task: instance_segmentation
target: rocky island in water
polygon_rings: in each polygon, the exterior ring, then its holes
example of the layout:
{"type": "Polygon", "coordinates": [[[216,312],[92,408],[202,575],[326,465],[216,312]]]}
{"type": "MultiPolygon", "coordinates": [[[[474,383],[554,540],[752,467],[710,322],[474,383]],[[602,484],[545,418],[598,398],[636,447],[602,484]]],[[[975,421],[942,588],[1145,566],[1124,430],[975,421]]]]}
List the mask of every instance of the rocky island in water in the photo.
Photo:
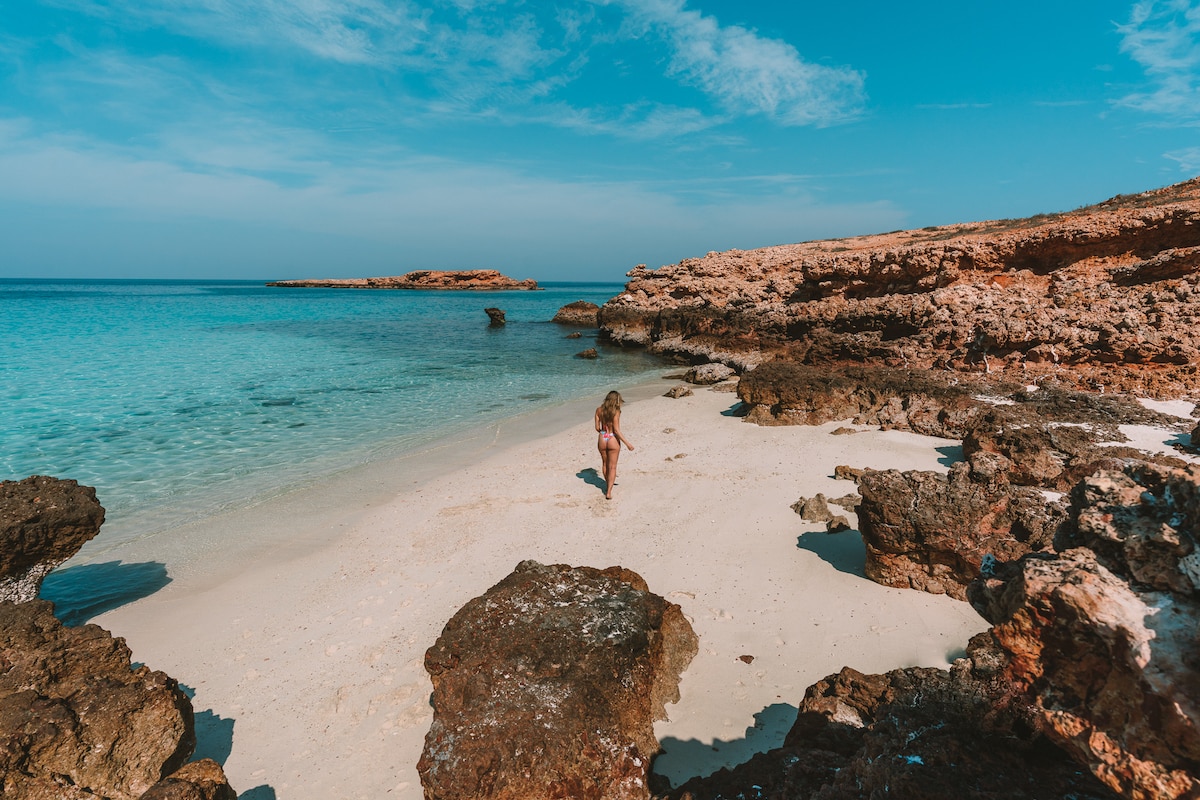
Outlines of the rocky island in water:
{"type": "Polygon", "coordinates": [[[399,289],[487,291],[510,290],[538,290],[537,282],[531,279],[517,280],[506,276],[495,270],[472,270],[450,271],[421,270],[410,272],[400,276],[341,279],[307,279],[272,281],[265,285],[274,287],[299,288],[399,289]]]}

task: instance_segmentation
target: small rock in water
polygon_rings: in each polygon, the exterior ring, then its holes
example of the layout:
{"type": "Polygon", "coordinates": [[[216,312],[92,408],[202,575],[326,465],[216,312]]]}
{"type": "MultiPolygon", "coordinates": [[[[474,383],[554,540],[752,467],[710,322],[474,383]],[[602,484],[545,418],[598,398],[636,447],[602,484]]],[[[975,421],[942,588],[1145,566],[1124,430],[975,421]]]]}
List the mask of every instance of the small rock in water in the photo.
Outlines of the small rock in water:
{"type": "Polygon", "coordinates": [[[493,327],[498,327],[506,324],[506,315],[504,311],[498,308],[484,308],[490,319],[490,325],[493,327]]]}
{"type": "Polygon", "coordinates": [[[577,339],[582,337],[582,332],[576,331],[569,334],[567,334],[565,338],[570,339],[577,339]]]}
{"type": "Polygon", "coordinates": [[[598,353],[595,348],[590,348],[576,354],[576,357],[586,359],[598,359],[598,353]]]}

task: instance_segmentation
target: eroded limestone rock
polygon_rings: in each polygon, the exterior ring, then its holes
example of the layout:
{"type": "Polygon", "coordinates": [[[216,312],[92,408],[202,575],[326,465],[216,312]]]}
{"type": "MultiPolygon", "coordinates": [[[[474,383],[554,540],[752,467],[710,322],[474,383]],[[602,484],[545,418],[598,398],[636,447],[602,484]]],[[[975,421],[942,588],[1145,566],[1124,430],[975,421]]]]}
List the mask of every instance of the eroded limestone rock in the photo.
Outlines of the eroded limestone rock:
{"type": "Polygon", "coordinates": [[[970,463],[956,463],[947,475],[926,471],[865,470],[858,482],[862,500],[857,512],[866,551],[866,576],[884,585],[909,588],[966,599],[968,585],[994,562],[1014,561],[1028,553],[1049,550],[1067,511],[1065,504],[1049,501],[1035,488],[1011,486],[1005,477],[1008,460],[994,454],[977,453],[970,463]]]}
{"type": "Polygon", "coordinates": [[[653,720],[665,718],[665,704],[677,701],[679,675],[697,651],[697,640],[679,607],[650,592],[642,579],[630,570],[543,565],[527,560],[506,578],[458,611],[426,654],[426,668],[433,681],[434,718],[418,768],[429,800],[563,798],[616,800],[648,798],[647,775],[658,746],[653,730],[653,720]]]}
{"type": "Polygon", "coordinates": [[[746,764],[687,782],[665,796],[675,800],[724,800],[728,798],[808,798],[814,800],[858,800],[862,798],[895,797],[952,800],[1001,797],[1025,800],[1059,800],[1069,796],[1084,800],[1111,800],[1115,796],[1040,734],[1030,708],[1010,696],[1000,677],[1006,658],[985,633],[972,639],[967,655],[947,671],[927,668],[907,668],[880,675],[866,675],[848,667],[808,688],[800,704],[798,715],[781,748],[757,755],[746,764]]]}
{"type": "Polygon", "coordinates": [[[165,776],[181,768],[195,746],[191,703],[173,678],[144,666],[132,668],[130,653],[123,640],[94,625],[65,627],[54,617],[52,603],[36,600],[18,604],[0,603],[0,783],[3,797],[30,799],[136,800],[165,776]]]}
{"type": "Polygon", "coordinates": [[[33,476],[20,481],[0,481],[0,601],[22,603],[36,598],[46,575],[77,552],[83,544],[99,532],[105,514],[93,488],[79,485],[76,481],[42,476],[33,476]]]}

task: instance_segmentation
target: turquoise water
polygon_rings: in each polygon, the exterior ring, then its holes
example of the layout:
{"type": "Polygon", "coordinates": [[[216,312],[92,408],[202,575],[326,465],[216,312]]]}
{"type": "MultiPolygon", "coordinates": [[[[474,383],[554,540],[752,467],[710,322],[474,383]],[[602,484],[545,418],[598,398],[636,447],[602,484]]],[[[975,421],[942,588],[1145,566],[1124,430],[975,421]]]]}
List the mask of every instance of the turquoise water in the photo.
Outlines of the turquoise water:
{"type": "Polygon", "coordinates": [[[146,525],[167,526],[231,507],[361,464],[403,453],[441,437],[491,421],[636,382],[661,371],[662,363],[642,353],[602,347],[600,360],[578,359],[574,353],[594,345],[594,330],[575,340],[564,338],[572,330],[547,322],[561,305],[581,298],[600,304],[622,291],[622,284],[549,284],[544,291],[487,293],[273,288],[254,282],[21,281],[0,281],[0,392],[5,411],[0,428],[0,478],[16,480],[36,473],[68,478],[96,487],[110,526],[144,518],[146,525]],[[502,328],[489,328],[484,306],[504,308],[509,323],[502,328]]]}

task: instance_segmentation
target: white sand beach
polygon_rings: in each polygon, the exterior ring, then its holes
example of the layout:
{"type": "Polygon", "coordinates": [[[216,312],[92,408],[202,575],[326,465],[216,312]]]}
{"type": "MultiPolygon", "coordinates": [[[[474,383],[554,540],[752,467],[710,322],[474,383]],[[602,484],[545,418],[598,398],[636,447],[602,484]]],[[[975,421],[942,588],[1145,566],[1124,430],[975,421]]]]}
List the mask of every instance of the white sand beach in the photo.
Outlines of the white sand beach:
{"type": "Polygon", "coordinates": [[[653,591],[681,605],[700,638],[700,651],[682,678],[682,698],[656,730],[666,750],[657,767],[674,781],[741,761],[782,741],[805,687],[846,665],[871,673],[909,665],[945,666],[986,623],[965,602],[876,585],[862,577],[863,549],[857,531],[829,535],[790,510],[792,502],[820,491],[833,498],[856,491],[853,483],[832,479],[835,466],[945,470],[957,454],[957,442],[875,430],[834,436],[838,422],[818,427],[760,427],[728,414],[737,396],[701,388],[679,400],[658,396],[673,384],[663,381],[629,394],[621,426],[637,450],[621,454],[614,500],[604,500],[590,401],[494,427],[446,451],[383,465],[194,525],[170,552],[160,552],[166,537],[153,537],[85,559],[164,562],[172,582],[156,592],[92,620],[128,640],[136,661],[164,671],[194,691],[202,754],[222,760],[233,787],[252,800],[326,798],[419,798],[423,794],[415,767],[432,717],[423,656],[454,612],[506,575],[523,559],[599,567],[621,565],[641,573],[653,591]]]}

